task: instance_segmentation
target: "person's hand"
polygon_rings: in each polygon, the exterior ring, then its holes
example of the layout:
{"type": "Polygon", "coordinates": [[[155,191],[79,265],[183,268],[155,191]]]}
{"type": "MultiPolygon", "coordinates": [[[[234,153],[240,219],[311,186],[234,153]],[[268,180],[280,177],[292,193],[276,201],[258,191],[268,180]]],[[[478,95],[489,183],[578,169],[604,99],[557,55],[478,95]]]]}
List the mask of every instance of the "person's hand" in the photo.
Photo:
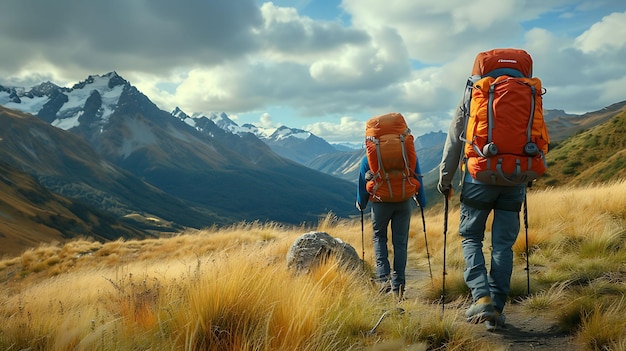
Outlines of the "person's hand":
{"type": "Polygon", "coordinates": [[[413,195],[413,199],[415,203],[418,207],[425,208],[425,203],[422,203],[420,200],[420,198],[419,193],[417,193],[413,195]]]}
{"type": "Polygon", "coordinates": [[[444,185],[441,183],[439,183],[437,189],[438,187],[438,191],[442,194],[448,199],[449,199],[452,197],[453,193],[453,189],[451,185],[452,184],[448,184],[444,185]]]}
{"type": "Polygon", "coordinates": [[[442,194],[446,194],[451,188],[451,184],[446,184],[444,185],[443,183],[439,182],[437,186],[437,190],[442,194]]]}

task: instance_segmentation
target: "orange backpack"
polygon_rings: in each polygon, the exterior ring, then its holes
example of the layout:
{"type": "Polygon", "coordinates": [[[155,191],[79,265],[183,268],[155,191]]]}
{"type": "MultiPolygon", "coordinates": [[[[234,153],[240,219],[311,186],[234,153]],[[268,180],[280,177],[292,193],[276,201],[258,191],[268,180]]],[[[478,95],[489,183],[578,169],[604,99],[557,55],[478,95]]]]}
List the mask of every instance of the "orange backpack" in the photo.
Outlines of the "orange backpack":
{"type": "Polygon", "coordinates": [[[477,54],[472,75],[468,82],[464,108],[466,127],[462,139],[465,143],[464,152],[466,169],[473,178],[487,184],[504,185],[515,185],[529,183],[543,175],[546,169],[545,155],[548,151],[549,138],[543,115],[542,97],[545,92],[540,79],[532,76],[532,59],[526,51],[517,49],[497,49],[477,54]]]}
{"type": "Polygon", "coordinates": [[[368,161],[371,173],[367,178],[366,188],[370,195],[371,202],[399,202],[407,200],[419,191],[420,184],[416,177],[415,170],[417,161],[414,140],[403,116],[399,113],[389,113],[370,118],[366,124],[366,136],[365,141],[368,161]]]}

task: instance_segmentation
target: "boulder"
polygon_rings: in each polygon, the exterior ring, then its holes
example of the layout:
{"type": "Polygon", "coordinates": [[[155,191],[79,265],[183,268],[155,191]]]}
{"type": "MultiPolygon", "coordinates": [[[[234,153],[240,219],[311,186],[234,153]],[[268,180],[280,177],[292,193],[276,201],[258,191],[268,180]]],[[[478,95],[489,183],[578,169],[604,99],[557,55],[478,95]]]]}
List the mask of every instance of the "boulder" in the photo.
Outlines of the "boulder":
{"type": "Polygon", "coordinates": [[[333,237],[327,233],[323,232],[310,232],[304,234],[296,239],[287,253],[287,263],[288,267],[297,271],[308,271],[316,265],[333,256],[342,266],[352,269],[359,267],[361,261],[355,249],[350,245],[337,238],[333,237]]]}

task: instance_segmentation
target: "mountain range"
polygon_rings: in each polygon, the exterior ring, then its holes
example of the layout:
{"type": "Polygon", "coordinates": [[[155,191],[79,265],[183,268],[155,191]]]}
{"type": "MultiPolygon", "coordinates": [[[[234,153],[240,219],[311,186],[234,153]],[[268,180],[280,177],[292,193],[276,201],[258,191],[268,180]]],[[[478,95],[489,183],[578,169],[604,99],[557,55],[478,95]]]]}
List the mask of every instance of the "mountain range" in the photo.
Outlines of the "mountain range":
{"type": "Polygon", "coordinates": [[[218,127],[210,118],[197,118],[192,126],[186,119],[160,109],[115,71],[102,76],[92,76],[70,88],[59,87],[47,81],[30,89],[0,86],[0,114],[3,121],[0,161],[32,176],[44,187],[56,193],[118,216],[134,214],[157,218],[179,226],[198,228],[244,221],[272,221],[296,224],[315,221],[331,212],[344,218],[354,212],[354,187],[352,183],[320,172],[278,155],[252,133],[235,134],[218,127]]]}
{"type": "MultiPolygon", "coordinates": [[[[115,71],[104,75],[94,75],[68,89],[48,82],[29,88],[0,86],[0,119],[4,128],[0,133],[0,164],[3,168],[7,199],[0,212],[0,234],[12,233],[16,247],[27,247],[43,237],[67,238],[79,235],[107,239],[119,237],[145,237],[188,228],[199,228],[245,221],[272,221],[295,224],[315,222],[330,212],[342,217],[355,215],[354,196],[359,161],[365,154],[364,148],[354,149],[333,145],[310,132],[284,126],[268,130],[251,124],[237,125],[226,113],[188,114],[178,108],[170,112],[163,111],[115,71]],[[26,228],[34,221],[49,230],[25,230],[23,238],[15,237],[18,227],[26,228]],[[34,199],[50,199],[38,201],[37,211],[28,210],[26,203],[34,199]],[[43,215],[37,212],[57,213],[59,217],[43,215]]],[[[560,110],[544,111],[554,145],[581,131],[605,123],[624,109],[625,101],[595,112],[579,115],[568,114],[560,110]]],[[[441,131],[416,136],[416,146],[429,197],[436,195],[437,168],[446,134],[441,131]]]]}

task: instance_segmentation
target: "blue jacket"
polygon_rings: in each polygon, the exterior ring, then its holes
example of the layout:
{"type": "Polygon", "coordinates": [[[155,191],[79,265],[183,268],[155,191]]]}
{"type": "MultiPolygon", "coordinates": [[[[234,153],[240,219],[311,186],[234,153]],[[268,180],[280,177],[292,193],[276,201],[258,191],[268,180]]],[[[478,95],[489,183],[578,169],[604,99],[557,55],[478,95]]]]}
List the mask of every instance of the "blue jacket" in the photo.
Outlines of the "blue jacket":
{"type": "MultiPolygon", "coordinates": [[[[366,185],[365,176],[366,172],[370,170],[370,168],[367,157],[366,155],[362,160],[360,167],[357,190],[356,197],[357,195],[357,204],[359,209],[364,210],[369,202],[369,194],[366,189],[366,185]]],[[[416,197],[420,207],[425,208],[426,204],[426,200],[422,177],[418,158],[416,161],[415,173],[420,185],[420,189],[416,197]]]]}

